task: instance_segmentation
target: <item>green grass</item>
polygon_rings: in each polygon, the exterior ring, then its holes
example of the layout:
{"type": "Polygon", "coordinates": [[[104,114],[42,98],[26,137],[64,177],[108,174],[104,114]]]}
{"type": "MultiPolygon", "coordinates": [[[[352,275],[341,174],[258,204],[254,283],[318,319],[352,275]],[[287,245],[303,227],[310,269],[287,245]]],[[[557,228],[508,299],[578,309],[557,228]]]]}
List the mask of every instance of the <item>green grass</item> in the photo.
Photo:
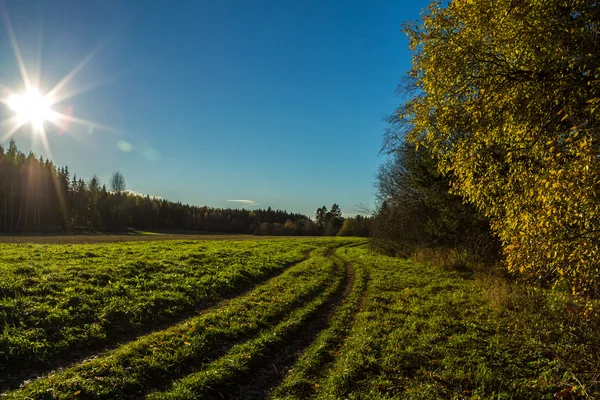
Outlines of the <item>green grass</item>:
{"type": "MultiPolygon", "coordinates": [[[[308,349],[303,353],[295,364],[289,371],[283,382],[272,394],[272,398],[279,399],[309,398],[316,395],[323,380],[330,372],[330,368],[352,327],[354,318],[362,303],[362,298],[368,282],[368,272],[359,264],[355,263],[354,270],[355,276],[352,290],[340,305],[338,310],[329,323],[329,327],[322,332],[308,349]]],[[[349,249],[341,249],[338,253],[342,252],[346,253],[349,249]]]]}
{"type": "Polygon", "coordinates": [[[258,368],[265,359],[273,352],[284,351],[285,344],[293,338],[303,326],[307,324],[340,287],[343,277],[341,268],[337,268],[334,275],[328,279],[328,286],[324,291],[301,307],[293,311],[285,320],[274,327],[261,333],[258,337],[235,346],[223,356],[200,371],[189,375],[183,379],[174,383],[171,389],[162,393],[154,393],[148,398],[155,399],[187,399],[202,398],[218,392],[222,396],[226,396],[228,391],[235,387],[235,383],[241,381],[244,376],[250,374],[253,368],[258,368]]]}
{"type": "MultiPolygon", "coordinates": [[[[365,240],[325,238],[227,242],[152,242],[103,245],[4,247],[0,271],[0,314],[8,309],[6,305],[19,304],[20,315],[4,326],[3,343],[21,343],[12,338],[30,336],[26,347],[39,345],[38,332],[48,345],[23,360],[55,361],[60,349],[90,346],[92,334],[70,335],[71,330],[81,325],[81,309],[88,309],[91,321],[102,321],[106,310],[127,312],[121,320],[134,333],[120,346],[112,341],[123,329],[121,323],[105,324],[99,340],[114,347],[4,394],[6,399],[101,399],[124,398],[180,399],[258,398],[289,399],[568,399],[600,397],[600,320],[597,302],[516,284],[490,274],[456,271],[380,255],[363,246],[365,240]],[[53,325],[46,318],[64,326],[72,342],[35,330],[53,325]],[[188,312],[217,299],[229,293],[238,295],[198,312],[188,312]],[[107,274],[120,290],[92,282],[107,274]],[[64,313],[64,305],[75,296],[80,297],[72,312],[64,313]],[[39,306],[46,316],[34,321],[29,314],[39,306]],[[244,294],[239,290],[265,281],[244,294]],[[161,303],[150,302],[153,296],[163,299],[161,303]],[[148,326],[156,331],[141,336],[148,326]],[[266,373],[272,365],[278,371],[266,373]],[[171,321],[168,327],[159,321],[171,321]]],[[[4,371],[18,373],[18,356],[4,371]]]]}
{"type": "Polygon", "coordinates": [[[558,392],[567,399],[591,395],[598,396],[599,354],[597,350],[600,339],[597,320],[569,316],[555,294],[505,283],[513,291],[505,295],[505,303],[500,309],[492,307],[489,296],[490,288],[469,273],[452,271],[433,266],[427,267],[408,261],[377,255],[363,248],[344,249],[346,260],[369,269],[370,279],[362,310],[357,314],[355,322],[326,377],[317,381],[318,387],[313,387],[314,397],[325,399],[410,399],[553,398],[558,392]]]}
{"type": "Polygon", "coordinates": [[[317,253],[308,260],[297,265],[246,295],[232,300],[215,309],[165,330],[148,335],[90,361],[83,363],[29,385],[24,390],[13,393],[6,398],[71,398],[74,392],[94,398],[111,398],[138,395],[198,368],[237,341],[250,338],[288,315],[324,291],[331,285],[331,279],[336,276],[335,264],[317,253]]]}
{"type": "Polygon", "coordinates": [[[77,351],[88,350],[125,338],[194,310],[229,293],[233,293],[284,269],[292,263],[302,260],[310,250],[324,246],[337,246],[350,241],[327,242],[313,240],[168,242],[82,245],[0,245],[0,319],[2,326],[0,333],[0,375],[6,377],[17,368],[38,367],[55,359],[77,351]]]}

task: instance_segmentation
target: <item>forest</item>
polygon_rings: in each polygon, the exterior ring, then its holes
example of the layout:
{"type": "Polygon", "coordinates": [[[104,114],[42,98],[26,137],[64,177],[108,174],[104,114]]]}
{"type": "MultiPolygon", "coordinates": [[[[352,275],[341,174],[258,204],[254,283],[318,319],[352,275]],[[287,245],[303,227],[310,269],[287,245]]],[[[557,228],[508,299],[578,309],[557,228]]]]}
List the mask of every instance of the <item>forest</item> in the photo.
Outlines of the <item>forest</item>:
{"type": "Polygon", "coordinates": [[[26,155],[17,149],[15,142],[11,141],[7,150],[0,148],[0,232],[64,232],[76,230],[94,230],[121,231],[128,228],[144,230],[161,229],[184,229],[214,232],[253,233],[263,222],[285,224],[288,220],[301,225],[306,216],[279,210],[222,209],[187,205],[158,198],[130,193],[126,189],[125,177],[117,171],[112,175],[108,187],[95,176],[88,181],[71,174],[68,167],[56,167],[51,160],[36,157],[32,152],[26,155]]]}
{"type": "Polygon", "coordinates": [[[140,195],[127,191],[125,177],[118,171],[112,175],[108,187],[95,176],[88,181],[71,174],[68,167],[58,167],[50,160],[30,153],[26,155],[17,148],[15,141],[10,141],[7,150],[0,145],[0,232],[8,233],[31,232],[44,232],[49,233],[83,231],[122,231],[130,228],[138,230],[190,230],[208,232],[266,235],[317,235],[368,236],[368,218],[342,218],[342,210],[335,203],[329,212],[325,206],[320,208],[315,221],[304,215],[283,210],[261,209],[228,209],[184,204],[146,195],[140,195]]]}

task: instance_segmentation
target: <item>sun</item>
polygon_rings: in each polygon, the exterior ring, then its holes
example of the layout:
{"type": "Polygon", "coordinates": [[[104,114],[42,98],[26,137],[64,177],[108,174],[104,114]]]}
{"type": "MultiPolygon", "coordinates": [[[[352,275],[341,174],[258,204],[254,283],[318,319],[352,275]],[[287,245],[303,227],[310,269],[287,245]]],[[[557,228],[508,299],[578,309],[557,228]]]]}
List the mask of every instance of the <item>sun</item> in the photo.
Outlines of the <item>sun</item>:
{"type": "MultiPolygon", "coordinates": [[[[42,69],[40,59],[34,67],[35,73],[30,74],[22,56],[12,24],[6,8],[2,6],[4,0],[0,0],[0,24],[4,25],[22,78],[21,90],[15,90],[0,84],[0,105],[4,105],[9,110],[11,115],[0,121],[0,144],[8,140],[26,125],[30,125],[32,134],[37,142],[42,142],[47,158],[52,158],[47,132],[47,128],[51,128],[60,135],[67,133],[79,140],[82,139],[73,133],[69,128],[74,124],[86,127],[91,134],[95,128],[109,131],[122,132],[109,126],[73,116],[73,104],[65,105],[64,102],[94,87],[98,84],[92,82],[82,87],[69,87],[72,80],[98,53],[107,41],[101,43],[96,49],[82,59],[78,64],[53,86],[47,91],[42,91],[42,80],[40,74],[42,69]]],[[[0,115],[4,114],[1,109],[0,115]]]]}
{"type": "Polygon", "coordinates": [[[10,109],[15,112],[16,121],[19,124],[31,123],[34,128],[39,127],[46,121],[54,122],[55,114],[51,107],[52,103],[51,99],[47,96],[42,95],[38,88],[30,88],[22,94],[14,94],[9,97],[7,101],[7,104],[10,109]]]}

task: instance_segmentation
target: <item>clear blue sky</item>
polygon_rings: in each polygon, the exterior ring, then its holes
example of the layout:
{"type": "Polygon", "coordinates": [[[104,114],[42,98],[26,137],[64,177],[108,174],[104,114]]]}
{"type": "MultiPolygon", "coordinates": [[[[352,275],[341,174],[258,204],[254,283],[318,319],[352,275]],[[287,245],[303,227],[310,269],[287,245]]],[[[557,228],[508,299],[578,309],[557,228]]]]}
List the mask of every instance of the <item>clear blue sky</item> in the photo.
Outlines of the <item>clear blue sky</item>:
{"type": "MultiPolygon", "coordinates": [[[[109,126],[111,130],[70,124],[66,133],[50,127],[47,134],[54,161],[87,180],[96,173],[105,184],[114,170],[124,173],[128,189],[186,203],[234,208],[243,204],[227,200],[251,200],[261,205],[313,215],[316,207],[338,203],[346,214],[353,214],[357,203],[373,204],[373,177],[383,158],[378,155],[385,125],[382,119],[393,111],[400,100],[395,93],[396,86],[411,64],[406,39],[400,31],[402,20],[417,19],[428,1],[322,0],[245,1],[7,0],[6,5],[26,65],[32,71],[40,64],[42,92],[46,91],[94,50],[96,54],[65,87],[64,92],[88,89],[54,107],[61,113],[71,109],[74,116],[109,126]]],[[[14,89],[23,86],[5,28],[0,37],[0,85],[14,89]]],[[[20,149],[43,154],[41,146],[32,142],[29,128],[23,128],[14,136],[20,149]]]]}

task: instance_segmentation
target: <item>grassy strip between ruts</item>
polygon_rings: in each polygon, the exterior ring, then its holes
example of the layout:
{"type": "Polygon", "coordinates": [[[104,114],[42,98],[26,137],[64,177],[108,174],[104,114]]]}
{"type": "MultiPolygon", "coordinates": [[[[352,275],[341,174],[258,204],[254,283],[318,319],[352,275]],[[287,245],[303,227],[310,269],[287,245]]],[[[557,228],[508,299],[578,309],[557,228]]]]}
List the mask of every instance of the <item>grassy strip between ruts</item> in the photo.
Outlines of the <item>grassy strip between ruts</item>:
{"type": "MultiPolygon", "coordinates": [[[[351,292],[345,299],[331,319],[329,327],[320,334],[315,341],[300,357],[290,370],[284,381],[271,394],[270,399],[286,399],[309,398],[315,395],[323,380],[327,376],[332,363],[353,325],[354,319],[359,310],[367,286],[368,276],[366,269],[360,264],[354,264],[355,276],[354,284],[351,292]]],[[[336,254],[343,254],[349,249],[343,248],[336,251],[336,254]]]]}
{"type": "Polygon", "coordinates": [[[0,332],[0,389],[3,380],[10,377],[12,372],[52,364],[57,357],[69,357],[67,353],[80,350],[87,351],[126,337],[130,337],[143,330],[178,317],[226,294],[234,292],[281,271],[287,266],[302,259],[308,251],[320,246],[335,247],[352,241],[329,241],[310,239],[289,239],[280,241],[206,242],[166,242],[84,245],[0,245],[0,320],[2,324],[0,332]]]}
{"type": "Polygon", "coordinates": [[[273,353],[279,351],[285,351],[286,343],[292,339],[317,313],[321,312],[325,304],[340,288],[343,281],[344,269],[341,265],[337,270],[337,275],[331,278],[331,284],[322,293],[302,307],[297,309],[284,321],[269,330],[263,332],[256,338],[235,346],[222,357],[209,365],[203,370],[192,374],[176,382],[170,390],[161,393],[157,392],[149,396],[150,399],[174,399],[225,398],[229,395],[228,391],[235,391],[236,387],[235,383],[241,381],[273,353]]]}
{"type": "Polygon", "coordinates": [[[347,261],[368,268],[370,279],[363,306],[328,375],[315,390],[318,399],[510,399],[575,399],[598,395],[599,358],[597,350],[598,339],[597,321],[585,315],[578,322],[567,316],[563,307],[557,305],[554,293],[532,291],[513,284],[514,292],[506,302],[513,304],[498,310],[491,306],[487,289],[473,274],[420,265],[412,262],[379,255],[365,248],[349,248],[341,254],[347,261]],[[518,292],[529,293],[526,297],[518,292]]]}
{"type": "Polygon", "coordinates": [[[147,392],[165,387],[173,380],[189,374],[221,354],[237,342],[248,339],[282,319],[329,287],[336,276],[336,268],[333,262],[324,256],[327,249],[314,250],[309,259],[291,268],[248,294],[226,302],[223,306],[165,330],[148,335],[92,359],[31,383],[23,388],[6,394],[6,399],[22,399],[28,397],[38,399],[69,399],[76,395],[80,398],[108,399],[137,397],[147,392]]]}

